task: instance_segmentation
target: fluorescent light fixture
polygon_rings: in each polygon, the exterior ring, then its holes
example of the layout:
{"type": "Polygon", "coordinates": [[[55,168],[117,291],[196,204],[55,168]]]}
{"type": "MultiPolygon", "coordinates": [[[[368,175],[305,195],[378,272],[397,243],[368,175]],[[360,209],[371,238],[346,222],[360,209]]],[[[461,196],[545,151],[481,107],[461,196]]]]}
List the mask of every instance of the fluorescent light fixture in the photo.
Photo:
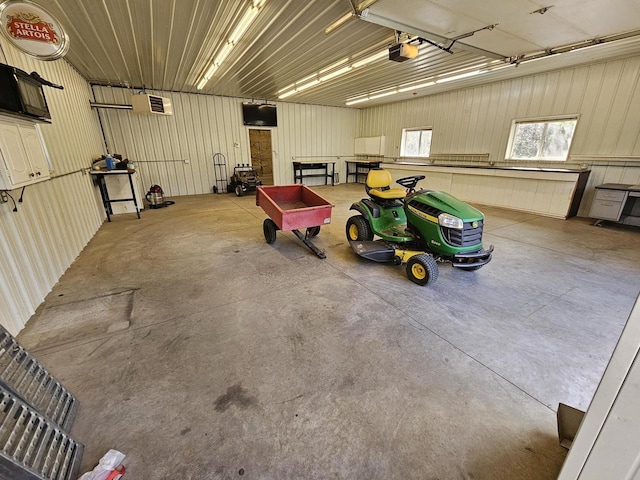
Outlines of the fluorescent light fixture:
{"type": "Polygon", "coordinates": [[[294,89],[280,94],[279,95],[279,99],[283,99],[288,97],[296,93],[296,90],[294,89]]]}
{"type": "Polygon", "coordinates": [[[280,98],[284,98],[279,94],[284,94],[288,97],[289,96],[318,84],[318,83],[327,81],[349,72],[354,69],[364,66],[388,56],[388,49],[384,49],[383,51],[377,52],[355,62],[348,64],[350,58],[345,58],[328,66],[321,69],[317,72],[298,81],[278,91],[280,98]],[[343,65],[345,65],[341,68],[337,68],[343,65]]]}
{"type": "Polygon", "coordinates": [[[205,77],[203,77],[198,83],[196,87],[198,90],[202,90],[204,87],[208,82],[209,78],[205,77]]]}
{"type": "Polygon", "coordinates": [[[216,70],[217,70],[218,66],[216,63],[212,63],[208,69],[203,77],[204,80],[208,80],[212,77],[216,70]]]}
{"type": "Polygon", "coordinates": [[[319,81],[322,82],[327,81],[336,77],[344,74],[351,70],[353,68],[352,67],[348,65],[340,69],[326,74],[326,75],[319,77],[319,81]]]}
{"type": "Polygon", "coordinates": [[[320,83],[321,82],[317,79],[302,85],[296,87],[296,92],[300,92],[305,90],[320,83]]]}
{"type": "Polygon", "coordinates": [[[362,97],[364,98],[348,100],[346,103],[347,107],[348,106],[359,103],[366,102],[364,101],[369,101],[369,97],[362,97]]]}
{"type": "Polygon", "coordinates": [[[329,34],[341,26],[355,16],[354,12],[349,12],[325,28],[325,34],[329,34]]]}
{"type": "Polygon", "coordinates": [[[247,10],[241,20],[234,29],[230,36],[229,35],[228,41],[235,44],[244,34],[259,13],[260,9],[254,6],[247,10]]]}
{"type": "Polygon", "coordinates": [[[352,63],[352,68],[359,68],[363,66],[367,65],[375,61],[388,57],[388,49],[379,52],[352,63]]]}
{"type": "Polygon", "coordinates": [[[196,86],[198,90],[203,89],[207,82],[214,74],[219,67],[227,58],[235,45],[246,32],[257,16],[266,0],[254,0],[251,7],[245,13],[242,18],[235,27],[223,46],[209,66],[205,73],[196,86]]]}
{"type": "Polygon", "coordinates": [[[492,72],[513,66],[513,64],[507,63],[509,64],[504,64],[496,66],[489,67],[487,70],[488,72],[492,72]]]}
{"type": "Polygon", "coordinates": [[[433,81],[429,81],[429,82],[418,84],[398,88],[398,93],[402,93],[428,87],[433,85],[436,83],[433,81]]]}
{"type": "Polygon", "coordinates": [[[485,72],[482,70],[476,70],[474,71],[473,71],[449,77],[442,78],[435,81],[435,83],[439,84],[448,82],[461,79],[471,77],[485,72]]]}
{"type": "Polygon", "coordinates": [[[317,73],[322,74],[340,66],[341,65],[347,63],[349,59],[347,57],[325,68],[322,69],[317,73]]]}
{"type": "Polygon", "coordinates": [[[224,62],[233,49],[234,45],[231,43],[226,43],[222,48],[216,57],[213,63],[219,66],[224,62]]]}
{"type": "Polygon", "coordinates": [[[369,100],[372,100],[384,97],[398,93],[398,89],[394,89],[389,91],[375,94],[369,96],[369,100]]]}
{"type": "Polygon", "coordinates": [[[296,85],[300,84],[304,84],[306,82],[317,78],[317,74],[315,73],[314,73],[295,82],[282,89],[279,90],[278,93],[284,92],[289,90],[291,89],[295,89],[296,85]]]}

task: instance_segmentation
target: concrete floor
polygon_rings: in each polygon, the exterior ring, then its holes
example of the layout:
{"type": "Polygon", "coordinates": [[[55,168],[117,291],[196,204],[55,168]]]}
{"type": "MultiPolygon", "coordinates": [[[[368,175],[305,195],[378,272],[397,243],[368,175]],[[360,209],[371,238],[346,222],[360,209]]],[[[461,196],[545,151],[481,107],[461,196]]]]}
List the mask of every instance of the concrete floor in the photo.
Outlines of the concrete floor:
{"type": "Polygon", "coordinates": [[[463,272],[442,264],[438,282],[424,288],[409,282],[402,267],[371,263],[354,256],[344,237],[349,205],[364,194],[361,184],[314,188],[335,204],[331,225],[323,227],[316,243],[327,251],[327,260],[317,259],[291,232],[279,232],[274,246],[265,243],[262,232],[263,213],[252,196],[214,195],[176,198],[173,207],[143,212],[141,221],[124,214],[105,224],[53,290],[19,338],[82,402],[72,434],[87,446],[82,468],[89,471],[106,450],[114,447],[129,455],[127,479],[245,479],[343,478],[358,479],[555,479],[567,453],[558,445],[555,414],[558,401],[586,409],[639,291],[640,237],[637,230],[592,227],[588,219],[558,220],[482,206],[487,218],[484,240],[496,246],[493,263],[477,272],[463,272]]]}

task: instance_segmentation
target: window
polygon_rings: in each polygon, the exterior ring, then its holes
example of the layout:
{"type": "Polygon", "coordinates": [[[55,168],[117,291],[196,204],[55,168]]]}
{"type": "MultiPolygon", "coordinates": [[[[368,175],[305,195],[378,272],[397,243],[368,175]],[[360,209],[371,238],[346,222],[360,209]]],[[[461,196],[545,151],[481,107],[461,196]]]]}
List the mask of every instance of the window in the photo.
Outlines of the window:
{"type": "Polygon", "coordinates": [[[406,157],[429,157],[431,144],[432,134],[431,128],[419,128],[417,129],[403,129],[401,147],[401,156],[406,157]]]}
{"type": "Polygon", "coordinates": [[[565,161],[568,156],[578,117],[565,117],[542,120],[517,120],[513,122],[506,159],[529,160],[546,160],[565,161]]]}

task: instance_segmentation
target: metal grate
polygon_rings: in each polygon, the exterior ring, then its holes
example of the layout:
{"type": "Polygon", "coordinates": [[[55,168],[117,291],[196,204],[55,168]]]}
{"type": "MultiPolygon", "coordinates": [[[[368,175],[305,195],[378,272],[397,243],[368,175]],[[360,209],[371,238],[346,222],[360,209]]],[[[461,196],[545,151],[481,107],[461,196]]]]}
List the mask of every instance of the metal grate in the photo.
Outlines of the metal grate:
{"type": "Polygon", "coordinates": [[[17,341],[10,333],[0,326],[0,385],[54,423],[65,432],[70,429],[78,407],[78,400],[72,395],[25,349],[17,341]]]}
{"type": "Polygon", "coordinates": [[[0,385],[0,478],[15,480],[68,480],[75,479],[79,469],[84,446],[72,439],[56,425],[48,420],[0,385]]]}
{"type": "Polygon", "coordinates": [[[476,227],[472,226],[474,222],[465,222],[463,230],[454,229],[440,226],[443,238],[452,246],[462,247],[473,246],[481,243],[482,239],[483,225],[483,221],[480,220],[476,222],[476,227]]]}

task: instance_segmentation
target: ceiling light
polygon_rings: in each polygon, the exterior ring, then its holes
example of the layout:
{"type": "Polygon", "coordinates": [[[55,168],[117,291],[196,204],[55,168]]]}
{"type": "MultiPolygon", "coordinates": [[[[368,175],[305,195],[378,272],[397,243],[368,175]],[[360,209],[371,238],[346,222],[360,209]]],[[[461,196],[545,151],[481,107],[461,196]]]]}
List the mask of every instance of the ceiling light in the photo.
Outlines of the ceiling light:
{"type": "Polygon", "coordinates": [[[321,69],[317,72],[293,83],[278,92],[283,93],[289,96],[294,93],[299,92],[318,84],[348,73],[352,70],[369,64],[373,62],[388,57],[388,49],[370,55],[351,64],[348,64],[349,58],[345,58],[328,66],[321,69]],[[342,66],[342,68],[336,68],[342,66]]]}
{"type": "Polygon", "coordinates": [[[218,66],[216,63],[212,63],[201,80],[198,84],[198,85],[202,84],[202,80],[206,80],[204,84],[212,77],[216,70],[217,70],[218,66]]]}
{"type": "Polygon", "coordinates": [[[394,90],[386,91],[388,92],[379,93],[372,95],[369,96],[369,100],[372,100],[380,98],[398,93],[398,90],[396,89],[392,89],[394,90]]]}
{"type": "Polygon", "coordinates": [[[226,43],[222,48],[216,57],[213,63],[218,66],[220,66],[232,51],[234,45],[231,43],[226,43]]]}
{"type": "Polygon", "coordinates": [[[439,84],[470,77],[475,76],[479,74],[484,73],[484,70],[477,70],[473,71],[449,77],[442,78],[435,81],[435,83],[439,84]]]}
{"type": "Polygon", "coordinates": [[[254,6],[245,12],[245,14],[241,20],[234,29],[228,39],[229,43],[236,43],[243,35],[254,20],[258,14],[260,9],[254,6]]]}
{"type": "Polygon", "coordinates": [[[348,100],[346,103],[347,107],[348,106],[359,103],[364,102],[369,100],[369,97],[362,97],[364,98],[348,100]]]}
{"type": "Polygon", "coordinates": [[[369,64],[375,61],[388,57],[388,49],[379,52],[352,63],[352,68],[358,68],[369,64]]]}
{"type": "Polygon", "coordinates": [[[327,81],[336,77],[344,74],[351,70],[353,68],[352,67],[348,65],[338,70],[336,70],[323,76],[319,77],[319,81],[322,82],[327,81]]]}
{"type": "Polygon", "coordinates": [[[348,21],[355,17],[355,13],[351,12],[349,12],[337,20],[327,27],[325,29],[325,34],[330,34],[330,33],[338,28],[348,21]]]}
{"type": "Polygon", "coordinates": [[[209,79],[207,77],[203,77],[198,83],[196,87],[198,90],[202,90],[207,83],[209,79]]]}
{"type": "Polygon", "coordinates": [[[403,88],[398,88],[398,93],[402,93],[419,89],[428,87],[434,85],[435,83],[434,81],[430,81],[428,82],[414,85],[402,87],[403,88]]]}
{"type": "Polygon", "coordinates": [[[205,73],[196,86],[197,90],[202,90],[212,76],[229,55],[237,43],[246,32],[257,16],[266,0],[254,0],[251,7],[245,13],[242,18],[235,27],[223,46],[209,66],[205,73]]]}
{"type": "Polygon", "coordinates": [[[279,99],[283,99],[288,97],[296,93],[296,90],[294,89],[287,92],[285,92],[281,94],[279,94],[279,99]]]}
{"type": "Polygon", "coordinates": [[[318,73],[321,74],[334,69],[347,62],[348,62],[349,58],[347,57],[331,65],[320,70],[318,73]]]}
{"type": "Polygon", "coordinates": [[[502,64],[504,65],[500,65],[492,67],[491,67],[486,71],[491,72],[492,72],[506,68],[510,67],[514,64],[502,64]]]}
{"type": "Polygon", "coordinates": [[[317,79],[310,82],[296,87],[296,91],[299,92],[303,91],[321,82],[317,79]]]}

